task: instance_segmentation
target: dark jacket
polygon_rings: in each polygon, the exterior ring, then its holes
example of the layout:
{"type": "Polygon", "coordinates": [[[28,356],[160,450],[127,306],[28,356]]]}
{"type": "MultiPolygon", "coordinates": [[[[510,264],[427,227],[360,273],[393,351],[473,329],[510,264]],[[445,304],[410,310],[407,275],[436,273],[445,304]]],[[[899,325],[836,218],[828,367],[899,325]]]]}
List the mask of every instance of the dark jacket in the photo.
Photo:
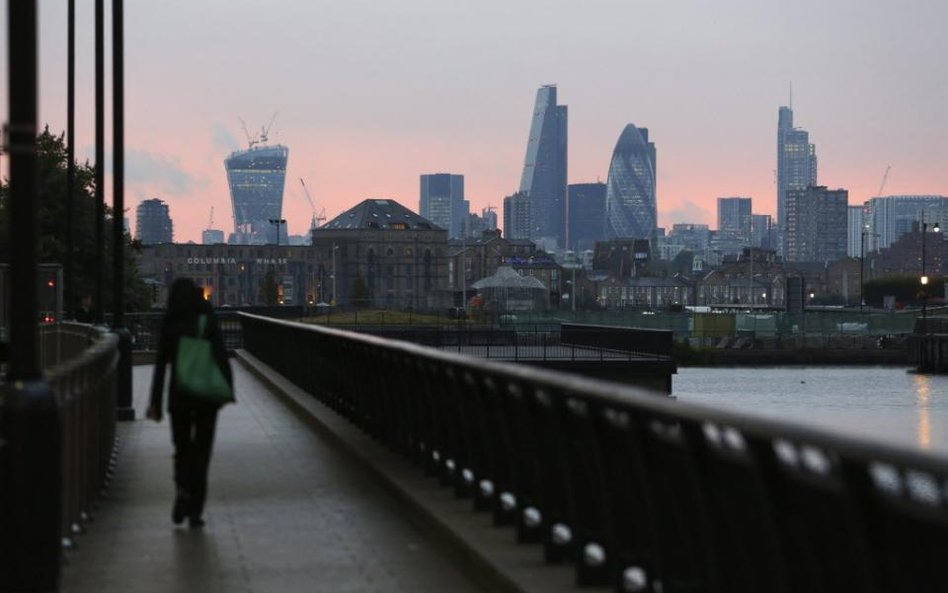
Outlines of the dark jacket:
{"type": "MultiPolygon", "coordinates": [[[[175,363],[179,339],[183,336],[195,336],[197,332],[198,318],[195,316],[188,319],[174,319],[166,318],[162,326],[156,359],[151,391],[151,406],[157,410],[161,410],[166,367],[171,364],[171,381],[169,387],[168,412],[172,411],[182,406],[190,406],[196,404],[209,405],[179,395],[175,380],[175,363]]],[[[215,360],[228,382],[233,388],[233,379],[224,344],[216,318],[212,313],[205,312],[207,319],[204,336],[211,344],[215,360]]]]}

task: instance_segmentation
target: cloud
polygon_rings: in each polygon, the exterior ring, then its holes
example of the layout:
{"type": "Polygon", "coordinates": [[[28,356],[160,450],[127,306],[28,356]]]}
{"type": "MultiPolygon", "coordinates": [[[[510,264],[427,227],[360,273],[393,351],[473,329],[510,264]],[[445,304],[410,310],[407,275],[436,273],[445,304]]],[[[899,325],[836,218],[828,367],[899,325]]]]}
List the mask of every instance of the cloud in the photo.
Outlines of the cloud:
{"type": "MultiPolygon", "coordinates": [[[[156,186],[162,193],[172,195],[181,195],[189,193],[200,187],[206,185],[206,181],[191,174],[181,165],[178,160],[137,150],[128,150],[126,154],[126,162],[125,169],[126,177],[129,182],[145,183],[156,186]]],[[[109,169],[111,163],[107,162],[109,169]]]]}
{"type": "Polygon", "coordinates": [[[236,139],[225,126],[215,122],[212,132],[212,141],[215,148],[220,149],[221,152],[229,153],[238,150],[240,146],[236,139]]]}
{"type": "Polygon", "coordinates": [[[702,224],[709,223],[713,218],[712,213],[707,209],[691,201],[685,200],[672,209],[662,211],[662,217],[666,220],[678,222],[702,224]]]}

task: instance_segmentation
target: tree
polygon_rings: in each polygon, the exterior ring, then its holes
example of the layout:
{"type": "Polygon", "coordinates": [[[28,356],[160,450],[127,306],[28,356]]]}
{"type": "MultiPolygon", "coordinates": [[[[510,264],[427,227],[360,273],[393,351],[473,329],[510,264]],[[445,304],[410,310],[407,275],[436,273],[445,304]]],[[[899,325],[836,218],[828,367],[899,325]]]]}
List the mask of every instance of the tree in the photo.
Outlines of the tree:
{"type": "MultiPolygon", "coordinates": [[[[39,223],[39,261],[45,263],[65,264],[67,228],[71,226],[73,235],[72,274],[72,293],[78,299],[95,293],[96,272],[100,267],[103,275],[104,310],[113,310],[112,271],[112,231],[113,211],[106,204],[103,224],[104,244],[103,261],[98,260],[95,231],[96,211],[94,170],[88,162],[75,165],[74,199],[72,217],[67,219],[67,152],[63,134],[53,136],[47,126],[37,138],[39,190],[37,204],[39,223]]],[[[124,261],[124,297],[127,311],[150,310],[152,294],[139,275],[137,262],[141,247],[125,232],[124,261]]],[[[10,262],[10,232],[8,180],[0,180],[0,262],[10,262]]],[[[66,309],[72,312],[78,303],[64,303],[66,309]]]]}

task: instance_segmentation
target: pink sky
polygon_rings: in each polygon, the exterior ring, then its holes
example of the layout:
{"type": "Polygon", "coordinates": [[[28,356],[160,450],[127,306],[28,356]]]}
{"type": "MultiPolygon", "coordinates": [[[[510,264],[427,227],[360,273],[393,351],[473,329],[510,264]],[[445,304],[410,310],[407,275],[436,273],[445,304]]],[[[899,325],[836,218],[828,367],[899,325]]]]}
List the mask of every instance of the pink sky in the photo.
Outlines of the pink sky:
{"type": "MultiPolygon", "coordinates": [[[[170,204],[177,241],[199,240],[213,206],[215,228],[233,230],[223,161],[229,151],[246,145],[238,117],[257,129],[279,111],[270,136],[290,149],[284,207],[291,234],[304,232],[312,215],[299,183],[301,176],[328,219],[368,197],[389,197],[417,210],[419,174],[445,172],[465,175],[466,193],[474,211],[501,203],[519,184],[536,87],[558,83],[560,102],[569,106],[569,182],[605,181],[613,145],[626,123],[647,127],[657,148],[659,223],[690,222],[715,224],[717,196],[752,196],[756,213],[775,213],[775,132],[778,106],[787,102],[789,83],[793,80],[795,118],[818,147],[820,184],[848,189],[854,205],[875,194],[887,165],[893,166],[884,193],[948,193],[948,78],[942,73],[948,42],[940,29],[948,14],[944,3],[909,0],[897,7],[880,0],[778,3],[738,0],[629,3],[618,0],[469,3],[435,0],[325,2],[210,0],[206,2],[126,3],[126,201],[134,227],[134,209],[142,199],[157,197],[170,204]]],[[[65,129],[65,2],[41,4],[41,118],[55,130],[65,129]]],[[[92,0],[78,0],[78,154],[92,156],[92,0]]]]}

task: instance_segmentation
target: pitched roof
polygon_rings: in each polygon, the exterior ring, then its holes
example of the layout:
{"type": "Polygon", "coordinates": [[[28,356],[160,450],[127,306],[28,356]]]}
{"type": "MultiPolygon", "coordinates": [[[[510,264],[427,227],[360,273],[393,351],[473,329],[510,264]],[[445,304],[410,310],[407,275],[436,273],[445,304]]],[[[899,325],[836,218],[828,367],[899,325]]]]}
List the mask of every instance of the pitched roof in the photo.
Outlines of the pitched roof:
{"type": "Polygon", "coordinates": [[[438,226],[395,201],[390,199],[367,199],[352,208],[342,213],[324,225],[319,229],[385,230],[444,230],[438,226]]]}

